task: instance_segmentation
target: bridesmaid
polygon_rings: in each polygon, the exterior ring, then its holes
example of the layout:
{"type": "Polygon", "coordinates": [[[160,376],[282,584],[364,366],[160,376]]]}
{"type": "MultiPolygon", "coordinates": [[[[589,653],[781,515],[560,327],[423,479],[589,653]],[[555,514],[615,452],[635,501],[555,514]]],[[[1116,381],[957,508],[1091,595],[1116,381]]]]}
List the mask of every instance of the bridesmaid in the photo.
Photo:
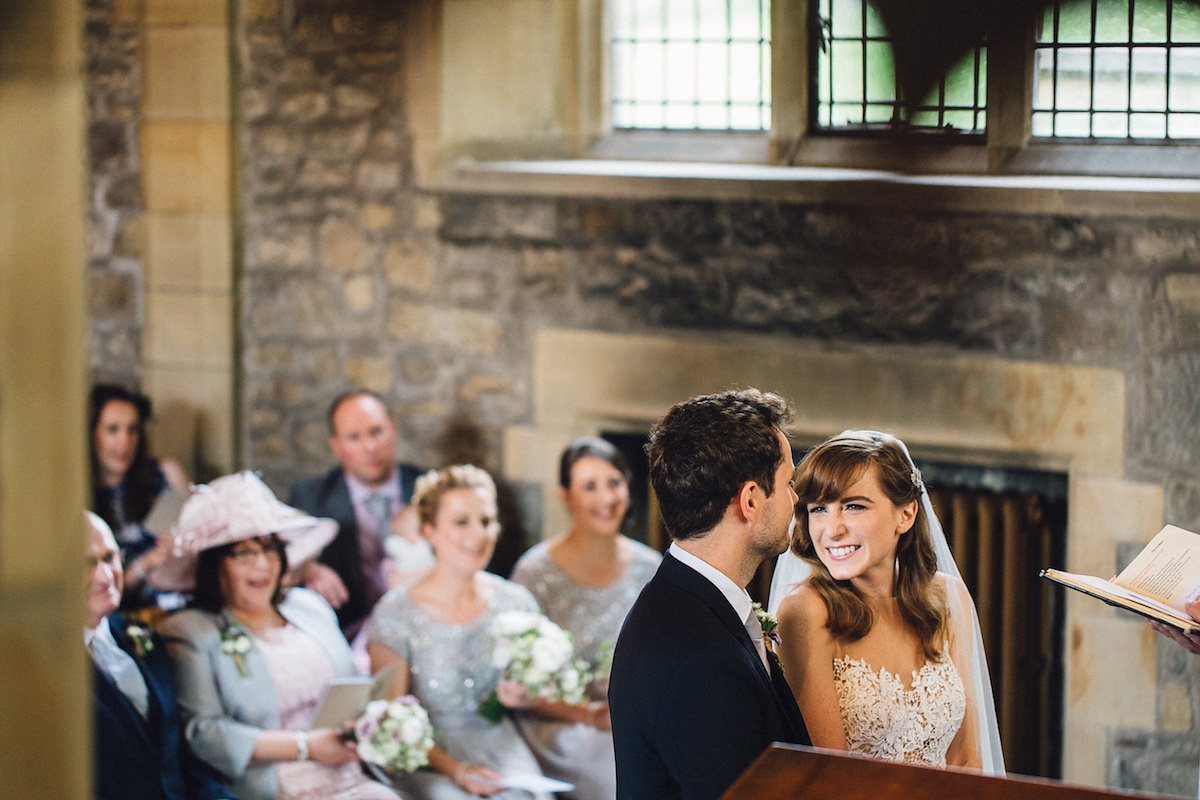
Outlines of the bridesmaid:
{"type": "Polygon", "coordinates": [[[561,499],[571,515],[570,529],[529,549],[516,564],[512,580],[529,588],[548,617],[572,634],[579,655],[590,664],[597,665],[601,674],[589,688],[587,702],[576,704],[518,699],[515,703],[523,708],[517,722],[547,775],[576,785],[574,791],[560,796],[583,800],[605,800],[616,796],[615,761],[607,700],[607,668],[613,645],[630,607],[658,568],[661,556],[654,550],[622,534],[630,506],[629,468],[620,452],[606,440],[585,436],[572,442],[561,456],[559,474],[561,499]]]}
{"type": "Polygon", "coordinates": [[[459,800],[479,795],[515,800],[535,797],[524,790],[505,788],[505,779],[520,775],[542,775],[534,757],[509,718],[493,723],[478,713],[479,706],[497,686],[500,670],[490,662],[490,623],[498,613],[511,610],[537,612],[537,603],[524,588],[484,571],[492,555],[499,530],[494,482],[486,472],[468,464],[428,472],[417,479],[413,498],[424,537],[432,544],[435,560],[433,568],[413,582],[389,591],[374,609],[367,628],[367,647],[373,673],[392,663],[399,664],[392,686],[393,695],[414,694],[429,712],[436,734],[428,768],[394,778],[405,796],[419,800],[459,800]]]}

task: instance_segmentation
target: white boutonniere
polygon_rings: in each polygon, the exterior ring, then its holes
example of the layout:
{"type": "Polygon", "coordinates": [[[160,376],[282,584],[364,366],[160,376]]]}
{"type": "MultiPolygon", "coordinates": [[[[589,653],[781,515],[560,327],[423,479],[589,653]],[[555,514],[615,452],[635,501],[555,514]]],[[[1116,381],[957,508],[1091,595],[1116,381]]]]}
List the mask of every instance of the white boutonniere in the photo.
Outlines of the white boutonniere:
{"type": "Polygon", "coordinates": [[[127,626],[125,632],[132,643],[136,654],[139,658],[143,658],[150,652],[154,651],[154,644],[149,630],[145,626],[134,623],[127,626]]]}
{"type": "Polygon", "coordinates": [[[243,677],[249,677],[249,672],[244,656],[253,649],[252,641],[243,627],[235,621],[229,621],[221,629],[221,652],[232,657],[236,666],[243,677]]]}
{"type": "Polygon", "coordinates": [[[777,647],[781,641],[777,631],[778,622],[774,616],[763,610],[760,603],[754,601],[752,608],[764,635],[764,645],[769,655],[779,664],[779,658],[777,652],[777,647]]]}

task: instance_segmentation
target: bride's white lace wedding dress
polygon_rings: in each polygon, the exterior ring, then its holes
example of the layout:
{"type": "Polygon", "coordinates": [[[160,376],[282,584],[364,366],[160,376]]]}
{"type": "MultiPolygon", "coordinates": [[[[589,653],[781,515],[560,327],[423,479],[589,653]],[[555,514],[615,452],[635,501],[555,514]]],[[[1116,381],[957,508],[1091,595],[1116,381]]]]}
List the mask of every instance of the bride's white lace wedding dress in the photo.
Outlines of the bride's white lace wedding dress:
{"type": "Polygon", "coordinates": [[[911,688],[906,688],[900,678],[884,668],[874,669],[863,659],[836,657],[833,662],[834,678],[848,749],[877,758],[944,768],[948,748],[962,724],[966,709],[966,693],[958,672],[948,655],[937,661],[927,661],[920,669],[913,671],[911,688]]]}

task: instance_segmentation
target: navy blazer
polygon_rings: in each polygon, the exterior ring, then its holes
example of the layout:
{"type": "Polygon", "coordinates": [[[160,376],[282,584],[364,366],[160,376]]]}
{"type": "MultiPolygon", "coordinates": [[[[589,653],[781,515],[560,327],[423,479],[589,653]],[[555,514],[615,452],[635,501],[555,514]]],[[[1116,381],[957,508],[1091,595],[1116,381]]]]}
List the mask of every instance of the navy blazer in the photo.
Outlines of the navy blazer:
{"type": "Polygon", "coordinates": [[[182,735],[182,724],[174,687],[172,666],[163,641],[155,634],[151,634],[152,647],[140,655],[127,632],[131,620],[115,612],[108,619],[116,644],[135,660],[145,681],[148,692],[148,712],[145,720],[107,674],[92,663],[94,726],[94,796],[106,800],[127,800],[133,798],[152,800],[211,800],[234,797],[234,793],[217,780],[214,774],[192,754],[182,735]]]}
{"type": "Polygon", "coordinates": [[[668,553],[628,614],[616,644],[609,685],[609,698],[616,757],[618,799],[718,798],[773,741],[811,744],[799,709],[775,659],[769,656],[770,671],[764,668],[754,644],[726,598],[707,579],[668,553]]]}
{"type": "MultiPolygon", "coordinates": [[[[348,599],[337,611],[339,626],[345,631],[368,616],[371,610],[367,603],[367,588],[362,566],[362,555],[359,547],[357,522],[343,468],[337,467],[325,474],[299,480],[290,488],[287,503],[314,516],[331,518],[337,521],[339,528],[335,538],[320,555],[319,560],[337,573],[347,588],[348,599]]],[[[416,478],[421,474],[421,470],[412,464],[398,463],[401,499],[405,503],[410,503],[416,478]]]]}

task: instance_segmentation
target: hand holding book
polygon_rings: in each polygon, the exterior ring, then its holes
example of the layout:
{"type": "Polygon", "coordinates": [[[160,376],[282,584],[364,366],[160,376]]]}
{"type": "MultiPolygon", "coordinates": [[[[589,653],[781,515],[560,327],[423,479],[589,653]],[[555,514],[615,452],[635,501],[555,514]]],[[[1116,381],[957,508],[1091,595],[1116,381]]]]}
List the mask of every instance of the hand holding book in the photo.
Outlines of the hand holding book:
{"type": "Polygon", "coordinates": [[[1180,635],[1170,637],[1194,652],[1200,652],[1200,623],[1195,615],[1200,613],[1200,541],[1200,535],[1171,525],[1166,525],[1119,575],[1108,581],[1095,577],[1050,569],[1042,570],[1042,576],[1110,604],[1139,614],[1150,620],[1158,630],[1169,628],[1180,635]]]}
{"type": "MultiPolygon", "coordinates": [[[[1185,632],[1161,623],[1156,620],[1149,620],[1150,626],[1155,630],[1173,640],[1191,653],[1200,655],[1200,634],[1185,632]]],[[[1200,620],[1200,600],[1185,603],[1185,610],[1194,620],[1200,620]]]]}

